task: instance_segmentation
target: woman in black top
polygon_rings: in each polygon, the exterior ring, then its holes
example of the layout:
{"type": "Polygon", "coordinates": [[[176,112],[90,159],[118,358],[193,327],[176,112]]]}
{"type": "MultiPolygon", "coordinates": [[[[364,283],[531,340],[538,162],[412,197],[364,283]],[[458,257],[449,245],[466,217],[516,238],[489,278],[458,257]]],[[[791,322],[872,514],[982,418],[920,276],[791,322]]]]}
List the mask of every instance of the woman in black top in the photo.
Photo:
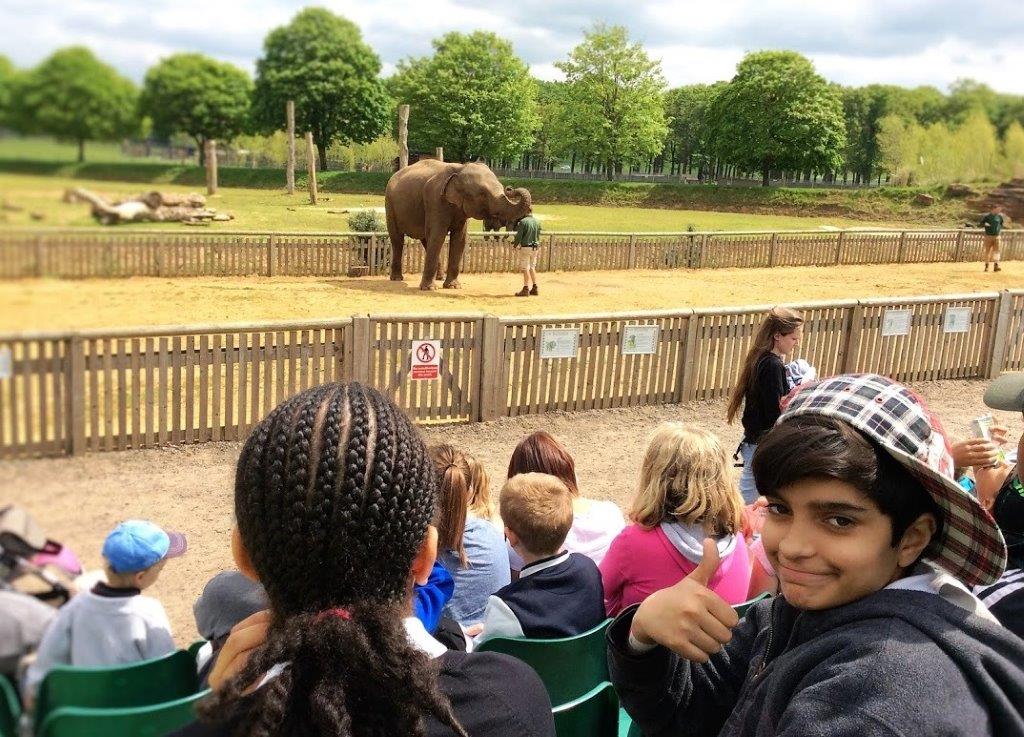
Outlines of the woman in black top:
{"type": "Polygon", "coordinates": [[[803,318],[800,313],[784,307],[773,307],[761,324],[743,363],[727,408],[727,421],[731,424],[743,405],[741,421],[744,429],[744,437],[737,451],[743,460],[743,470],[740,482],[740,490],[746,504],[752,504],[757,500],[758,494],[753,477],[751,463],[758,441],[775,423],[781,412],[780,401],[790,392],[783,360],[801,342],[803,318]]]}
{"type": "Polygon", "coordinates": [[[494,653],[452,653],[431,637],[412,613],[412,585],[427,581],[436,555],[437,531],[434,525],[437,477],[421,437],[401,410],[377,391],[360,385],[334,383],[308,390],[280,404],[254,429],[240,453],[235,484],[236,525],[231,543],[238,569],[263,583],[271,608],[236,626],[210,679],[216,692],[200,706],[200,720],[177,734],[192,736],[302,736],[407,735],[495,737],[554,737],[550,701],[537,675],[521,661],[494,653]],[[256,647],[231,643],[259,630],[256,647]]]}

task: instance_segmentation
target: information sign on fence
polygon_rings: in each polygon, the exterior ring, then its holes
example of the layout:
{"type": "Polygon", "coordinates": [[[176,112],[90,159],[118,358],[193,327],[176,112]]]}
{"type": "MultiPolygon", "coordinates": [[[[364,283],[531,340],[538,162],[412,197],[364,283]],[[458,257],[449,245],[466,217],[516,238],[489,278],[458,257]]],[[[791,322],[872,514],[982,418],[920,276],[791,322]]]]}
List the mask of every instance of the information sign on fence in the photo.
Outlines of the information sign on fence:
{"type": "Polygon", "coordinates": [[[948,307],[945,312],[944,318],[943,329],[944,333],[965,333],[969,332],[971,322],[972,308],[968,307],[948,307]]]}
{"type": "Polygon", "coordinates": [[[621,352],[625,355],[651,355],[656,353],[659,336],[659,325],[627,325],[623,329],[621,352]]]}
{"type": "Polygon", "coordinates": [[[912,310],[908,309],[886,309],[883,314],[881,333],[882,337],[897,336],[904,336],[910,333],[912,314],[912,310]]]}
{"type": "Polygon", "coordinates": [[[412,380],[434,380],[440,378],[440,340],[413,340],[412,345],[412,353],[411,376],[412,380]]]}
{"type": "Polygon", "coordinates": [[[579,350],[579,327],[575,328],[545,328],[541,330],[540,359],[569,358],[576,358],[579,350]]]}

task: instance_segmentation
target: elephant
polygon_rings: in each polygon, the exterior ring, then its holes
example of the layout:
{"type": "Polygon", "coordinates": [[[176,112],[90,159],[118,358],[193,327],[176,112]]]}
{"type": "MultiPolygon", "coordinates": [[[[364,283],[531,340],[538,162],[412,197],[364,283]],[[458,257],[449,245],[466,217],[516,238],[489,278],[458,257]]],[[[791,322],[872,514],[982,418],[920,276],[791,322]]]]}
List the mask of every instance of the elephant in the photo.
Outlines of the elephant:
{"type": "Polygon", "coordinates": [[[467,222],[469,218],[516,222],[532,210],[532,197],[525,188],[504,188],[490,169],[483,163],[447,163],[435,160],[422,160],[392,174],[385,191],[385,213],[392,251],[390,280],[403,281],[402,258],[405,235],[421,241],[427,251],[419,289],[430,290],[435,289],[434,278],[441,279],[440,255],[445,238],[449,236],[449,251],[447,268],[443,288],[459,288],[458,277],[467,237],[467,222]]]}

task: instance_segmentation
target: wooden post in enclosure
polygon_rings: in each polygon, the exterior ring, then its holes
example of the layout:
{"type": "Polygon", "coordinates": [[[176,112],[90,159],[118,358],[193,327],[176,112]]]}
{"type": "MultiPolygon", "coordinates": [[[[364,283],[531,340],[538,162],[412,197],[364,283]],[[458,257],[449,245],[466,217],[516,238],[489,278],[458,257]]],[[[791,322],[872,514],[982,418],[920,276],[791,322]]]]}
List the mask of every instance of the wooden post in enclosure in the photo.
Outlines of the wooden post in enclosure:
{"type": "Polygon", "coordinates": [[[399,169],[406,168],[409,164],[408,137],[408,128],[409,112],[410,108],[408,104],[401,104],[398,109],[398,133],[399,155],[399,169]]]}
{"type": "Polygon", "coordinates": [[[295,172],[296,160],[295,137],[295,108],[293,100],[288,100],[286,104],[287,136],[287,150],[286,183],[288,195],[294,194],[295,188],[295,172]]]}
{"type": "Polygon", "coordinates": [[[313,140],[312,131],[305,134],[307,154],[307,171],[310,203],[315,206],[317,202],[316,158],[316,152],[313,140]]]}
{"type": "Polygon", "coordinates": [[[987,374],[989,378],[995,378],[999,376],[1005,364],[1007,351],[1009,347],[1009,337],[1008,333],[1013,315],[1013,295],[1005,290],[999,293],[999,299],[997,303],[996,322],[992,335],[992,347],[987,374]]]}
{"type": "Polygon", "coordinates": [[[507,404],[507,386],[502,382],[505,357],[504,352],[504,332],[499,317],[492,315],[486,315],[483,320],[482,328],[479,371],[480,375],[480,391],[477,401],[476,411],[473,421],[486,421],[496,419],[504,415],[507,404]]]}
{"type": "Polygon", "coordinates": [[[443,147],[435,147],[435,158],[440,161],[444,162],[444,151],[443,147]]]}
{"type": "Polygon", "coordinates": [[[217,155],[216,141],[213,139],[207,139],[204,143],[205,154],[204,152],[206,175],[207,195],[216,195],[218,186],[217,155]]]}

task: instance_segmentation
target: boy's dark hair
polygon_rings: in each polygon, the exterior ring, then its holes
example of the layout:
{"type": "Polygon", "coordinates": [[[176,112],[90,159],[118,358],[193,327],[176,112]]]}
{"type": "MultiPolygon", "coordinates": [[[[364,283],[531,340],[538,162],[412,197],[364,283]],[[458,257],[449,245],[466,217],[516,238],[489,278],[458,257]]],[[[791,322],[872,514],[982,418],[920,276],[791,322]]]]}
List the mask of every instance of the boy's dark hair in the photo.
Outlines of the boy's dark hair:
{"type": "Polygon", "coordinates": [[[779,489],[808,478],[834,479],[852,485],[871,500],[892,522],[892,545],[896,546],[913,521],[922,514],[931,513],[938,524],[933,539],[938,539],[941,532],[943,516],[930,494],[907,470],[876,444],[848,424],[829,417],[804,415],[783,422],[772,428],[759,442],[753,460],[753,473],[758,492],[763,495],[775,494],[779,489]]]}
{"type": "Polygon", "coordinates": [[[238,728],[238,735],[328,735],[425,734],[423,718],[429,713],[461,735],[465,735],[436,682],[437,669],[426,656],[409,644],[402,623],[410,569],[434,515],[436,476],[422,439],[401,410],[376,390],[356,384],[333,383],[307,390],[283,402],[253,429],[239,456],[235,487],[235,512],[242,541],[269,599],[273,618],[265,644],[256,650],[240,674],[200,707],[204,720],[225,720],[246,689],[277,663],[289,666],[245,699],[251,704],[238,728]]]}

